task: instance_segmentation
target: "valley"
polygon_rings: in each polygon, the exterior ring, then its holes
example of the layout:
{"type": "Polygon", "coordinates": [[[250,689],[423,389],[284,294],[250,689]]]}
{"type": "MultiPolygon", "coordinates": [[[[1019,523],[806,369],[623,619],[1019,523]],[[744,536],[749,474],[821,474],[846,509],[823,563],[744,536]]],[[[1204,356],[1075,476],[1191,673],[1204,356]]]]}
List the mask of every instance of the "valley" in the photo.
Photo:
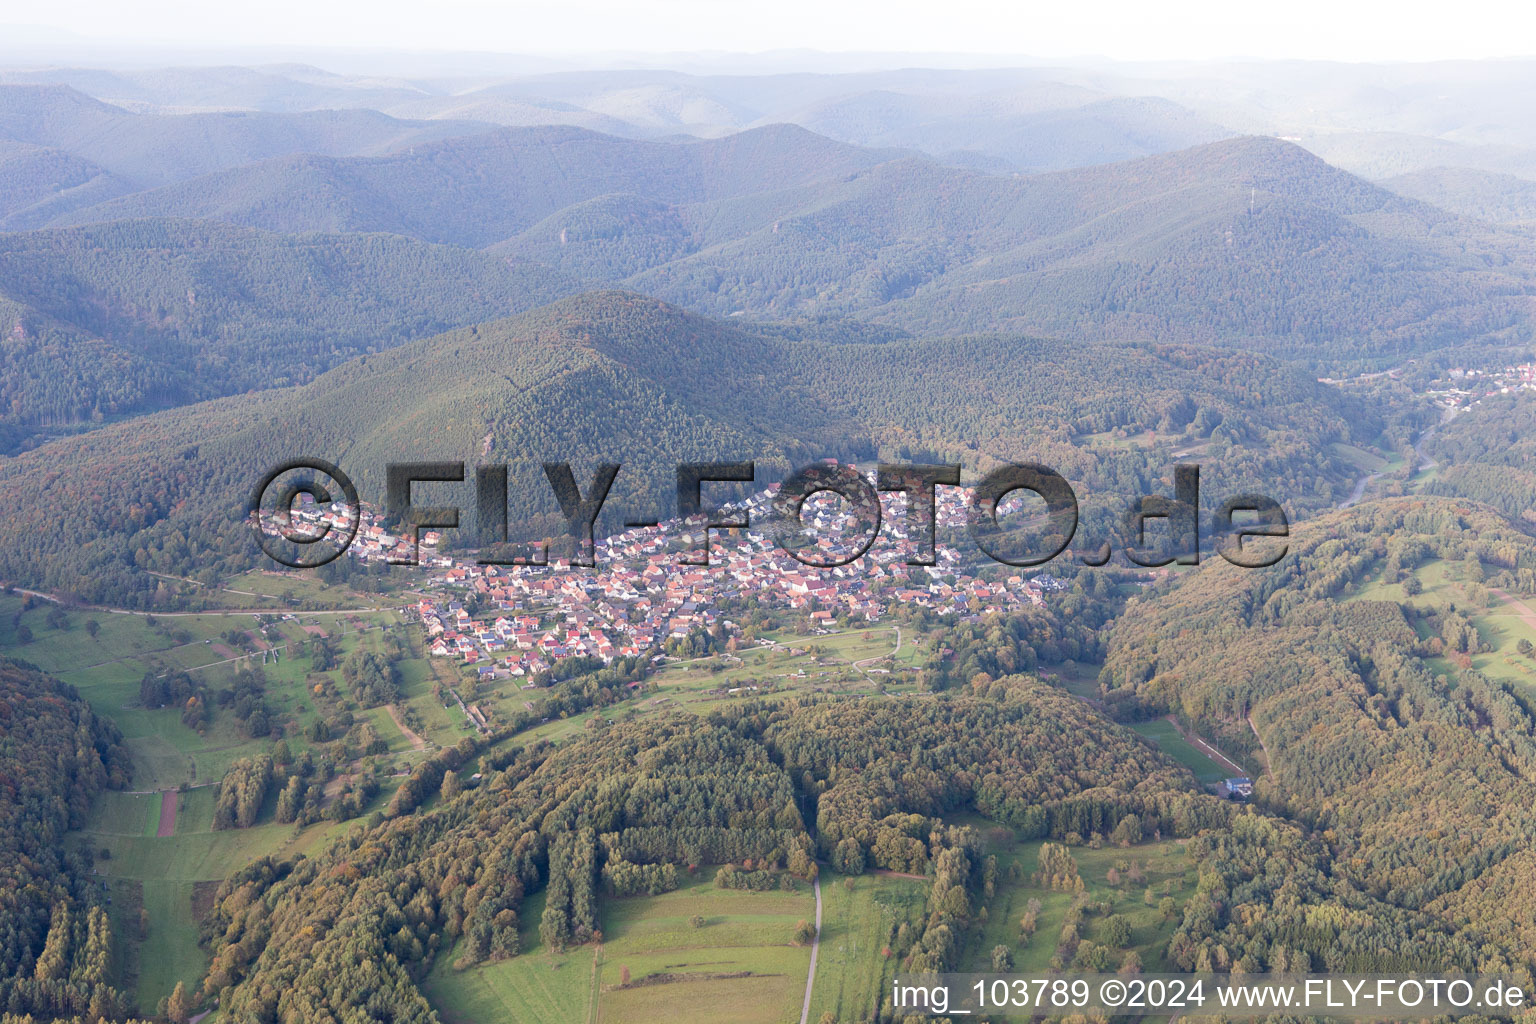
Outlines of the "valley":
{"type": "MultiPolygon", "coordinates": [[[[910,1024],[891,987],[909,975],[1498,976],[1536,992],[1536,367],[1536,155],[1531,60],[1375,63],[1078,59],[927,67],[930,56],[799,52],[624,58],[352,53],[334,70],[305,63],[6,62],[11,31],[0,32],[0,1024],[910,1024]],[[1021,463],[1057,472],[1078,499],[1073,539],[1047,563],[1000,552],[1053,524],[1029,488],[978,500],[1000,534],[972,530],[972,488],[1021,463]],[[876,508],[794,484],[875,485],[900,464],[960,482],[935,486],[933,537],[916,523],[917,491],[881,491],[876,508]],[[357,526],[348,550],[307,569],[281,564],[313,535],[357,526]],[[814,567],[771,520],[784,499],[820,554],[858,557],[814,567]],[[1246,567],[1216,531],[1278,509],[1286,528],[1241,540],[1246,567]],[[358,495],[318,494],[295,459],[344,471],[358,495]],[[751,463],[703,484],[689,520],[688,466],[751,463]],[[1174,558],[1188,502],[1200,557],[1174,558]],[[404,504],[436,521],[421,528],[389,490],[410,462],[404,504]],[[590,511],[591,551],[569,536],[590,511]]],[[[1163,1020],[1090,1007],[1064,1024],[1163,1020]]]]}

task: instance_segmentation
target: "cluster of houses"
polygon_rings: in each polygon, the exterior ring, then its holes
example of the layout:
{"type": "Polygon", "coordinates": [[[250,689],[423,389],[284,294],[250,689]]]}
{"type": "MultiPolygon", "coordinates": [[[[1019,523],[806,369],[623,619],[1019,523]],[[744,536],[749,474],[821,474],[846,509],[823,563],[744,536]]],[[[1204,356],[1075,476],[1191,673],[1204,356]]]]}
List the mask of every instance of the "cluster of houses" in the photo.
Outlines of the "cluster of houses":
{"type": "MultiPolygon", "coordinates": [[[[566,658],[584,656],[608,662],[620,657],[657,656],[667,640],[718,627],[735,630],[717,611],[728,599],[748,597],[762,605],[803,612],[820,629],[833,630],[840,621],[874,622],[896,602],[974,617],[1044,602],[1044,593],[1062,585],[1045,574],[988,581],[968,572],[953,548],[937,544],[935,566],[911,567],[905,563],[914,550],[901,500],[887,494],[890,501],[878,541],[848,565],[817,569],[799,562],[759,530],[714,530],[708,566],[682,565],[676,542],[703,544],[703,531],[677,520],[630,530],[595,542],[595,568],[581,568],[555,558],[546,566],[484,565],[440,552],[440,536],[423,533],[419,562],[425,596],[410,608],[426,628],[432,654],[475,666],[483,677],[532,677],[566,658]]],[[[810,499],[800,520],[823,544],[817,557],[827,561],[827,551],[856,550],[868,527],[841,513],[838,501],[810,499]]],[[[349,555],[365,560],[410,557],[409,540],[386,531],[365,507],[349,555]]],[[[947,488],[938,491],[937,535],[964,528],[966,511],[961,494],[947,488]]],[[[294,518],[317,529],[328,523],[349,524],[353,511],[337,505],[296,509],[294,518]]],[[[774,488],[723,510],[727,515],[745,511],[756,524],[769,519],[774,488]]]]}

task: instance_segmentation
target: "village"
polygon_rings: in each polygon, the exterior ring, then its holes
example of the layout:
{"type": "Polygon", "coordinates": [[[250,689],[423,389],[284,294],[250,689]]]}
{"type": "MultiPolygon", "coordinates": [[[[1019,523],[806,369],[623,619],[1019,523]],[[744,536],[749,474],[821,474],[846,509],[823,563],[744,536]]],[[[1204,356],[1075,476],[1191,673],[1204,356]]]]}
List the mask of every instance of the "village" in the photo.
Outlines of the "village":
{"type": "Polygon", "coordinates": [[[1451,368],[1442,379],[1433,383],[1427,393],[1444,405],[1452,407],[1472,405],[1489,396],[1523,390],[1536,390],[1536,364],[1528,363],[1487,370],[1458,368],[1451,368]]]}
{"type": "MultiPolygon", "coordinates": [[[[567,658],[591,658],[606,664],[620,658],[661,658],[666,643],[702,633],[732,635],[739,628],[718,610],[741,598],[803,616],[815,633],[879,621],[894,604],[915,605],[967,619],[1043,603],[1045,594],[1063,584],[1043,571],[1030,576],[991,563],[989,580],[975,573],[953,546],[937,543],[935,566],[907,566],[915,547],[908,534],[902,497],[886,494],[881,537],[866,553],[845,565],[820,569],[802,564],[758,530],[711,530],[709,565],[683,564],[676,543],[703,543],[703,531],[677,519],[596,540],[594,567],[573,566],[568,559],[551,558],[547,565],[491,565],[445,553],[440,533],[424,531],[416,553],[409,537],[388,531],[377,511],[365,505],[348,555],[365,562],[417,560],[421,582],[411,591],[420,597],[404,609],[425,628],[430,654],[456,662],[486,679],[532,680],[567,658]]],[[[801,521],[824,551],[845,550],[854,542],[846,535],[865,528],[823,494],[806,501],[801,521]]],[[[940,539],[964,529],[967,511],[960,488],[940,488],[936,500],[936,532],[940,539]]],[[[304,528],[346,527],[354,512],[338,502],[327,506],[306,505],[293,509],[293,521],[304,528]]],[[[767,520],[776,484],[721,512],[747,514],[753,524],[767,520]]],[[[276,533],[278,512],[264,514],[263,529],[276,533]]]]}

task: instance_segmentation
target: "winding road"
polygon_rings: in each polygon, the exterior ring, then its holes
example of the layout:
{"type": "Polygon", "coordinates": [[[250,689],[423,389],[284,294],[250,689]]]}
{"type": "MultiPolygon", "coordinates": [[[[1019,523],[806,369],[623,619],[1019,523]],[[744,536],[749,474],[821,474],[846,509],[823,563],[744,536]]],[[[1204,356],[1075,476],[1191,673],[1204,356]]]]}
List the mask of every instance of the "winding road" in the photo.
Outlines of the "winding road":
{"type": "Polygon", "coordinates": [[[1340,503],[1337,507],[1341,509],[1345,509],[1357,504],[1362,500],[1365,490],[1371,483],[1385,475],[1383,471],[1374,473],[1363,476],[1357,481],[1351,494],[1346,500],[1340,503]]]}
{"type": "MultiPolygon", "coordinates": [[[[1424,453],[1423,446],[1430,441],[1439,427],[1449,423],[1462,411],[1454,407],[1447,407],[1442,409],[1440,421],[1422,433],[1412,445],[1416,458],[1415,474],[1433,468],[1437,463],[1434,458],[1424,453]]],[[[1360,477],[1356,482],[1350,496],[1336,507],[1342,509],[1349,508],[1361,501],[1367,488],[1375,481],[1386,475],[1386,469],[1360,477]]]]}

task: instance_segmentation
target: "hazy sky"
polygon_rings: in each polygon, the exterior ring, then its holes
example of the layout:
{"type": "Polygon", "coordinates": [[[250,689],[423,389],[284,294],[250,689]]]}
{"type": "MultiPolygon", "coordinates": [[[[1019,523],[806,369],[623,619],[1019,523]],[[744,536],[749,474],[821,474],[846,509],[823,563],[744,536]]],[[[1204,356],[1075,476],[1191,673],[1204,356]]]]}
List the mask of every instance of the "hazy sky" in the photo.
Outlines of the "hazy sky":
{"type": "Polygon", "coordinates": [[[1187,3],[1150,0],[1053,0],[1047,3],[982,0],[759,0],[583,0],[530,3],[513,0],[58,0],[45,4],[0,0],[0,25],[27,26],[27,31],[9,30],[13,46],[60,31],[125,45],[264,46],[454,50],[543,53],[813,50],[988,54],[1052,58],[1093,55],[1124,59],[1243,57],[1355,60],[1414,60],[1516,56],[1536,54],[1536,4],[1483,0],[1442,3],[1352,3],[1347,0],[1196,0],[1187,3]]]}

